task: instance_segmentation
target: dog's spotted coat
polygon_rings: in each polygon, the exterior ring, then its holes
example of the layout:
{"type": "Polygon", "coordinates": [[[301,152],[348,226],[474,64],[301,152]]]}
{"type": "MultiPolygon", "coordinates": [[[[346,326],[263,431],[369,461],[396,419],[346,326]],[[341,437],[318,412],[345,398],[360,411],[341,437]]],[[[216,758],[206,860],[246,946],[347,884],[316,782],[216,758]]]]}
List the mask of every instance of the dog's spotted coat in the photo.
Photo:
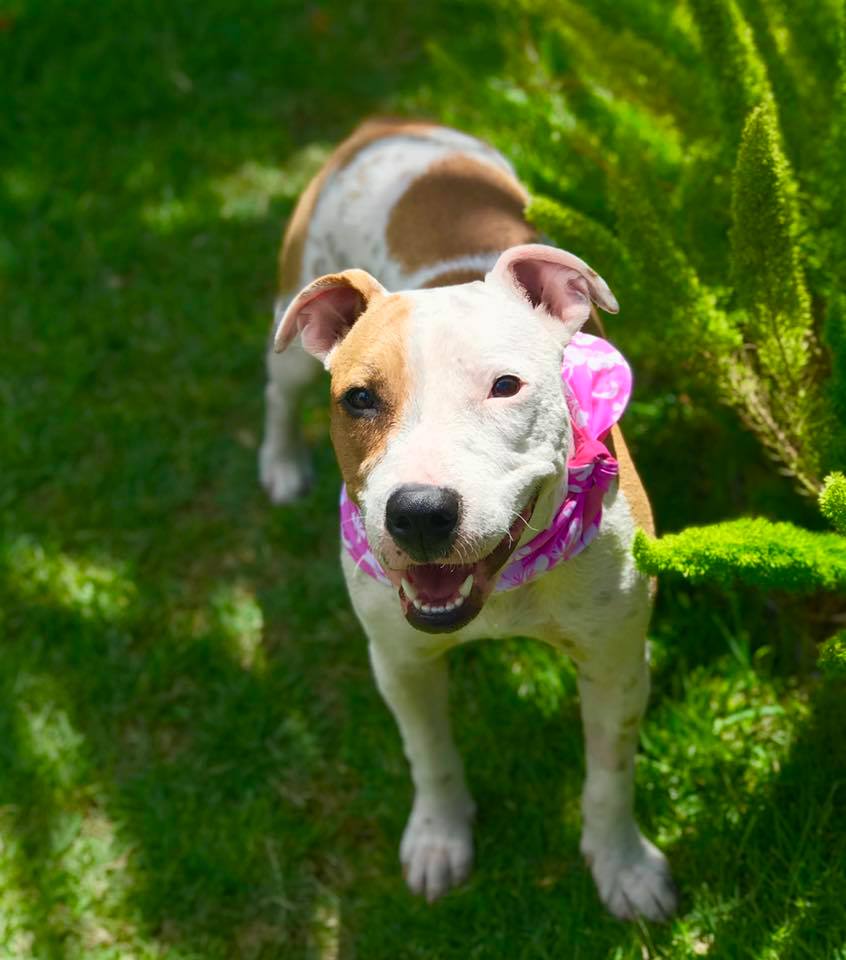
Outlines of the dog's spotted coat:
{"type": "Polygon", "coordinates": [[[267,424],[260,457],[261,479],[275,503],[293,499],[304,487],[308,471],[294,427],[295,393],[323,363],[331,374],[333,442],[347,489],[361,512],[369,543],[392,584],[388,587],[359,570],[346,554],[341,558],[354,608],[368,637],[375,679],[400,728],[415,787],[414,805],[399,851],[410,888],[432,900],[465,878],[471,866],[473,803],[449,728],[445,652],[454,645],[482,637],[532,636],[567,653],[578,667],[586,750],[582,848],[604,903],[616,916],[663,919],[675,910],[675,896],[666,859],[639,831],[633,816],[633,766],[638,727],[649,695],[645,637],[650,611],[650,585],[635,569],[630,548],[636,526],[651,528],[651,511],[618,429],[611,436],[621,475],[605,494],[600,534],[582,553],[515,590],[493,593],[497,573],[512,553],[548,524],[564,494],[573,433],[559,375],[563,348],[591,316],[592,302],[613,312],[617,304],[603,279],[574,255],[539,244],[520,212],[527,195],[505,159],[484,143],[453,130],[414,121],[370,121],[339,147],[304,194],[288,228],[281,258],[282,291],[277,311],[276,348],[268,357],[267,424]],[[390,518],[398,493],[412,489],[450,494],[452,538],[438,556],[422,556],[390,518]]]}

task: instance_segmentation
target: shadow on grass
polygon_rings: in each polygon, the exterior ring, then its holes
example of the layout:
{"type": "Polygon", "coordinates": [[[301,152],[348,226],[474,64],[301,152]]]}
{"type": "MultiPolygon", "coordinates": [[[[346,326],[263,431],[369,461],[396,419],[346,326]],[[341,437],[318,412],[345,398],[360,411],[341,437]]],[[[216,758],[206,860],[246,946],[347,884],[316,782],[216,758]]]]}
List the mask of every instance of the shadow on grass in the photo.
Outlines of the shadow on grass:
{"type": "MultiPolygon", "coordinates": [[[[175,956],[440,956],[555,956],[566,943],[572,957],[637,956],[645,943],[658,957],[675,942],[670,929],[640,934],[604,915],[578,855],[581,731],[571,675],[552,654],[524,641],[468,648],[455,657],[453,697],[458,734],[479,808],[476,875],[466,887],[432,908],[408,896],[402,883],[395,853],[411,794],[396,732],[372,685],[360,636],[345,606],[337,573],[317,586],[306,576],[286,586],[245,590],[223,606],[211,596],[170,613],[170,624],[141,602],[159,586],[137,578],[130,603],[110,602],[106,582],[93,594],[86,563],[46,550],[33,554],[43,568],[58,568],[59,575],[33,583],[19,549],[0,569],[5,618],[13,638],[3,649],[4,812],[6,830],[18,834],[13,874],[27,905],[21,926],[34,932],[38,956],[78,956],[121,938],[109,923],[96,927],[83,892],[98,858],[84,844],[99,820],[111,824],[115,839],[102,858],[122,865],[107,875],[122,922],[175,956]],[[255,629],[253,596],[262,598],[266,628],[257,646],[243,641],[255,629]]],[[[678,768],[683,784],[650,761],[662,758],[661,744],[648,741],[639,783],[646,832],[678,831],[668,847],[698,939],[718,956],[758,956],[777,945],[780,956],[823,956],[846,934],[837,911],[826,912],[842,885],[842,754],[838,740],[845,715],[839,690],[820,693],[798,740],[757,787],[746,781],[750,753],[740,743],[703,745],[703,755],[678,768]],[[691,813],[684,794],[696,792],[700,804],[691,813]]],[[[681,707],[680,697],[659,700],[649,737],[666,736],[664,757],[676,763],[673,722],[661,713],[681,707]]]]}

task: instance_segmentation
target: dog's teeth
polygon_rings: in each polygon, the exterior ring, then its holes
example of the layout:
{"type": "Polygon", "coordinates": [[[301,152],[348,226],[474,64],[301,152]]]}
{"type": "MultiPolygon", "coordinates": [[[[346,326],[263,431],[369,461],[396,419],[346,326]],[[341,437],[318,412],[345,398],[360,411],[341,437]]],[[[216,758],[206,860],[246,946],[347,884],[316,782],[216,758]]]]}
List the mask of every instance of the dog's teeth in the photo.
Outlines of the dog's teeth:
{"type": "Polygon", "coordinates": [[[444,612],[448,612],[454,609],[456,605],[454,602],[447,602],[449,603],[445,604],[443,608],[444,612]]]}
{"type": "Polygon", "coordinates": [[[453,608],[456,608],[462,605],[465,599],[463,595],[459,595],[452,603],[453,608]]]}
{"type": "Polygon", "coordinates": [[[415,597],[411,602],[417,610],[421,610],[423,605],[422,605],[420,601],[415,597]]]}
{"type": "Polygon", "coordinates": [[[432,612],[432,606],[425,603],[419,604],[419,608],[423,613],[428,613],[432,612]]]}
{"type": "Polygon", "coordinates": [[[470,574],[459,589],[459,594],[462,599],[464,599],[468,597],[472,589],[474,581],[474,576],[470,574]]]}
{"type": "Polygon", "coordinates": [[[417,593],[413,586],[409,582],[406,578],[401,578],[401,584],[402,588],[407,597],[413,602],[417,599],[417,593]]]}
{"type": "Polygon", "coordinates": [[[434,613],[441,613],[445,611],[445,607],[441,605],[432,605],[431,610],[434,613]]]}

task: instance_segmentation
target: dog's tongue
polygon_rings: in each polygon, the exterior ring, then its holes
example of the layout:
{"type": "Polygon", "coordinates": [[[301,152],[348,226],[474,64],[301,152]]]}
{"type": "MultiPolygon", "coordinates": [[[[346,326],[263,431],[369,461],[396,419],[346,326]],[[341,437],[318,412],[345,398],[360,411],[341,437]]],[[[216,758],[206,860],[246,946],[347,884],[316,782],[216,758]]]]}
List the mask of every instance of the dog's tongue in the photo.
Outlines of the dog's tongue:
{"type": "Polygon", "coordinates": [[[450,565],[425,564],[409,567],[405,572],[405,577],[415,590],[422,601],[430,603],[449,600],[456,594],[466,579],[473,571],[474,567],[470,565],[462,565],[458,566],[450,565]]]}

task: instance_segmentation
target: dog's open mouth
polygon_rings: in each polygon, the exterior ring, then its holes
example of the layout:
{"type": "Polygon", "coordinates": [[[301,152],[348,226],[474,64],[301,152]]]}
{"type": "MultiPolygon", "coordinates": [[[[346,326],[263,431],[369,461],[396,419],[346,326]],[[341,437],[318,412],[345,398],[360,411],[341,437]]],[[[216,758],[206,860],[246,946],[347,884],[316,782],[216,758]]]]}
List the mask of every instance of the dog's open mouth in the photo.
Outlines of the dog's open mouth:
{"type": "Polygon", "coordinates": [[[399,597],[406,620],[415,628],[431,633],[452,632],[467,624],[477,616],[494,587],[498,573],[512,553],[531,517],[537,498],[533,497],[516,518],[510,529],[492,552],[474,563],[456,565],[428,564],[413,564],[401,571],[388,571],[390,578],[399,589],[399,597]]]}

